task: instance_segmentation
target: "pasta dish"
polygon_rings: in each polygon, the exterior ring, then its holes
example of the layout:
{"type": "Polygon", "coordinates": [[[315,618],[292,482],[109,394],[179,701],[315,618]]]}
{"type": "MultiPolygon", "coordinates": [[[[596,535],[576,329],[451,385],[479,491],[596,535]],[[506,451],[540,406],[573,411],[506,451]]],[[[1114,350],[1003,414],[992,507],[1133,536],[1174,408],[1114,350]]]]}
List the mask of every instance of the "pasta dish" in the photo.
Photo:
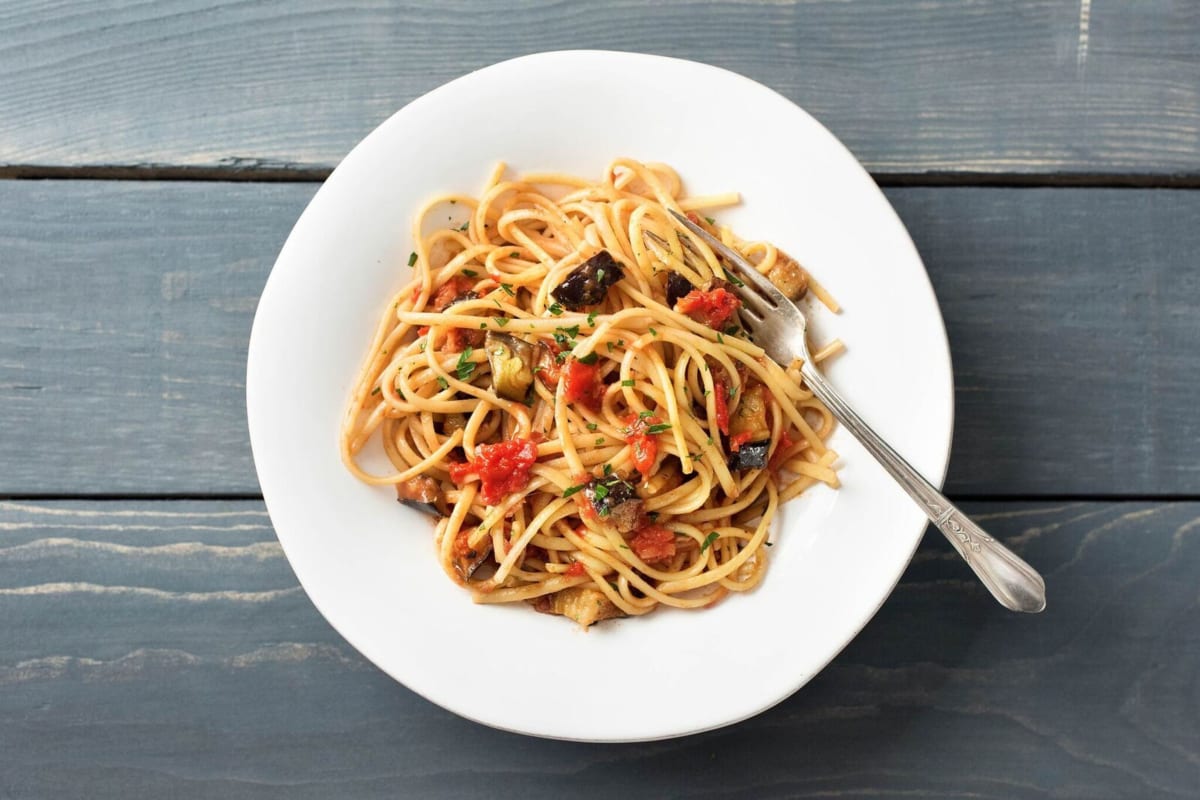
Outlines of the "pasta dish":
{"type": "MultiPolygon", "coordinates": [[[[808,293],[837,312],[837,305],[796,261],[770,243],[744,241],[706,214],[739,201],[737,194],[687,198],[677,172],[664,165],[618,158],[597,182],[560,174],[507,175],[503,164],[490,175],[480,196],[446,195],[429,200],[415,215],[408,284],[389,301],[352,392],[341,431],[341,456],[354,475],[372,485],[394,485],[400,501],[431,513],[439,562],[480,603],[528,602],[540,611],[567,616],[585,628],[602,619],[645,614],[660,606],[699,608],[758,585],[767,570],[770,525],[780,505],[819,482],[837,488],[836,455],[826,444],[833,418],[802,384],[797,364],[781,366],[766,357],[740,324],[737,275],[667,212],[677,210],[741,253],[793,300],[808,293]],[[393,468],[377,475],[362,466],[363,448],[377,435],[393,468]]],[[[842,349],[836,341],[814,353],[819,361],[842,349]]]]}

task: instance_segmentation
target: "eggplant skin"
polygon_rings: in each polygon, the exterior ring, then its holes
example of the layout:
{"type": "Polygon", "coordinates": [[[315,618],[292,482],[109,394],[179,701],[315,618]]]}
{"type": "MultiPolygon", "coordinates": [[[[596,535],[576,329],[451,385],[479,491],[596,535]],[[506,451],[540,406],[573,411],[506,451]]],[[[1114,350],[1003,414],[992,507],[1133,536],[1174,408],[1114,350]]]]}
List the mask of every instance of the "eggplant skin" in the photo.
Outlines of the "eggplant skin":
{"type": "Polygon", "coordinates": [[[607,251],[601,251],[570,272],[567,276],[553,291],[554,299],[569,310],[576,311],[601,303],[605,298],[608,288],[624,277],[623,269],[607,251]]]}
{"type": "Polygon", "coordinates": [[[677,272],[673,271],[668,273],[666,288],[667,307],[673,309],[677,301],[688,294],[695,289],[694,285],[687,279],[677,272]]]}
{"type": "Polygon", "coordinates": [[[768,454],[770,447],[770,439],[742,444],[738,451],[731,454],[729,465],[730,469],[738,470],[753,469],[763,469],[767,464],[768,454]]]}
{"type": "Polygon", "coordinates": [[[534,602],[534,609],[543,613],[561,615],[573,620],[585,629],[600,621],[624,616],[624,612],[607,598],[602,591],[588,587],[577,586],[562,590],[552,595],[540,597],[534,602]]]}
{"type": "Polygon", "coordinates": [[[487,356],[492,373],[493,387],[499,396],[516,401],[523,401],[527,396],[534,377],[534,370],[535,349],[533,345],[512,335],[489,331],[486,335],[485,344],[487,356]]]}
{"type": "Polygon", "coordinates": [[[585,495],[600,516],[616,527],[622,533],[629,533],[641,524],[644,506],[643,502],[637,495],[634,485],[616,475],[612,475],[594,479],[585,486],[585,495]]]}

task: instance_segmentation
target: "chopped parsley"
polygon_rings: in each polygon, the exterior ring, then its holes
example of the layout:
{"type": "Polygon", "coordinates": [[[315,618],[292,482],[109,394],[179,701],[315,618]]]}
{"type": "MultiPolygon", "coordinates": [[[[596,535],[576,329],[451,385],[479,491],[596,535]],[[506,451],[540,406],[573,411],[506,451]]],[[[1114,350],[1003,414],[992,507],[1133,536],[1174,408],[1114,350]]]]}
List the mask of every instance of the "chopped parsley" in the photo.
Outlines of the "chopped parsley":
{"type": "Polygon", "coordinates": [[[506,326],[510,320],[508,317],[503,316],[499,316],[494,318],[495,323],[501,327],[506,326]]]}
{"type": "Polygon", "coordinates": [[[632,387],[636,384],[634,379],[626,379],[621,381],[621,385],[624,387],[632,387]]]}
{"type": "Polygon", "coordinates": [[[612,353],[614,349],[614,344],[610,341],[606,342],[606,346],[609,353],[612,353]]]}
{"type": "Polygon", "coordinates": [[[602,267],[596,271],[596,282],[602,285],[605,275],[605,271],[602,267]]]}
{"type": "Polygon", "coordinates": [[[594,326],[597,315],[598,312],[592,311],[594,312],[589,313],[587,317],[587,322],[588,326],[594,326]]]}
{"type": "Polygon", "coordinates": [[[574,346],[574,339],[579,335],[579,325],[567,327],[556,327],[553,336],[554,340],[560,347],[571,348],[574,346]]]}
{"type": "Polygon", "coordinates": [[[377,386],[372,390],[371,395],[376,395],[380,393],[381,391],[381,387],[377,386]]]}
{"type": "Polygon", "coordinates": [[[650,410],[644,410],[638,413],[639,419],[644,419],[653,415],[655,413],[650,410]]]}
{"type": "Polygon", "coordinates": [[[449,388],[449,384],[447,379],[443,376],[439,375],[436,380],[440,388],[444,390],[449,388]]]}
{"type": "Polygon", "coordinates": [[[550,305],[548,309],[551,314],[555,316],[559,316],[563,314],[564,310],[562,306],[556,302],[550,305]]]}
{"type": "Polygon", "coordinates": [[[605,499],[609,494],[609,488],[602,483],[596,483],[593,487],[593,492],[596,499],[601,500],[605,499]]]}
{"type": "Polygon", "coordinates": [[[486,329],[487,327],[487,323],[482,321],[479,325],[479,329],[486,329]]]}
{"type": "Polygon", "coordinates": [[[700,549],[702,553],[710,547],[719,537],[718,532],[714,531],[706,536],[700,549]]]}
{"type": "Polygon", "coordinates": [[[706,216],[704,218],[709,225],[715,225],[715,219],[711,217],[706,216]]]}
{"type": "Polygon", "coordinates": [[[465,381],[469,380],[476,368],[476,364],[470,360],[473,350],[470,346],[467,346],[460,355],[456,365],[458,380],[465,381]]]}
{"type": "Polygon", "coordinates": [[[500,287],[504,292],[510,296],[515,296],[515,294],[511,285],[512,284],[502,283],[501,282],[500,287]]]}
{"type": "Polygon", "coordinates": [[[595,442],[596,446],[601,446],[606,445],[607,441],[605,437],[598,437],[595,442]]]}
{"type": "Polygon", "coordinates": [[[727,269],[723,268],[723,271],[727,279],[736,287],[744,287],[745,283],[727,269]]]}
{"type": "Polygon", "coordinates": [[[732,401],[736,394],[737,394],[738,388],[736,385],[731,385],[728,390],[727,399],[732,401]]]}
{"type": "Polygon", "coordinates": [[[562,497],[567,499],[584,488],[583,485],[574,485],[569,487],[563,492],[562,497]]]}
{"type": "Polygon", "coordinates": [[[606,476],[610,475],[612,471],[612,467],[611,464],[605,463],[603,469],[603,474],[606,476]]]}
{"type": "Polygon", "coordinates": [[[576,357],[578,361],[586,365],[590,365],[595,364],[598,358],[598,354],[593,351],[583,356],[576,357]]]}
{"type": "Polygon", "coordinates": [[[725,329],[724,333],[733,336],[737,336],[742,330],[736,325],[730,325],[725,329]]]}
{"type": "Polygon", "coordinates": [[[457,229],[461,232],[462,231],[467,231],[469,227],[469,220],[465,222],[457,229]]]}
{"type": "Polygon", "coordinates": [[[411,252],[407,262],[409,267],[413,267],[416,264],[418,257],[415,251],[411,252]]]}
{"type": "Polygon", "coordinates": [[[647,433],[652,434],[659,434],[672,429],[672,425],[668,423],[661,423],[652,425],[647,428],[647,433]]]}
{"type": "Polygon", "coordinates": [[[478,272],[468,269],[462,269],[461,274],[468,277],[478,277],[478,272]]]}
{"type": "Polygon", "coordinates": [[[723,344],[724,342],[724,337],[722,333],[721,332],[717,332],[716,337],[717,335],[717,342],[723,344]]]}
{"type": "Polygon", "coordinates": [[[626,545],[622,545],[624,544],[618,546],[621,549],[630,550],[630,548],[626,545]]]}
{"type": "Polygon", "coordinates": [[[588,431],[593,432],[597,431],[599,427],[597,423],[586,423],[586,427],[588,431]]]}
{"type": "Polygon", "coordinates": [[[658,334],[656,330],[652,327],[648,328],[648,329],[652,336],[658,337],[657,336],[658,334]]]}

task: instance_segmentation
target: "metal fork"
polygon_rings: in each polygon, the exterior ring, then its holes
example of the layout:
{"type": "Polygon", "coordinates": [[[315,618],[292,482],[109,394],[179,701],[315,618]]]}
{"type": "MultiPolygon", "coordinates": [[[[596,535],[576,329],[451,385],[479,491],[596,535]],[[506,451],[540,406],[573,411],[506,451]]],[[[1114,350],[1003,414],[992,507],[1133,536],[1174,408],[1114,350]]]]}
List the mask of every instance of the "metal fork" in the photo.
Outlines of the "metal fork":
{"type": "Polygon", "coordinates": [[[801,358],[800,372],[809,389],[864,446],[913,499],[950,542],[995,598],[1009,610],[1034,613],[1042,611],[1046,606],[1044,580],[1030,565],[991,537],[952,503],[863,421],[830,384],[815,365],[807,343],[807,321],[803,313],[746,259],[683,215],[672,211],[675,218],[710,247],[718,256],[736,269],[743,280],[736,288],[743,305],[743,321],[755,336],[755,340],[775,362],[785,366],[801,358]]]}

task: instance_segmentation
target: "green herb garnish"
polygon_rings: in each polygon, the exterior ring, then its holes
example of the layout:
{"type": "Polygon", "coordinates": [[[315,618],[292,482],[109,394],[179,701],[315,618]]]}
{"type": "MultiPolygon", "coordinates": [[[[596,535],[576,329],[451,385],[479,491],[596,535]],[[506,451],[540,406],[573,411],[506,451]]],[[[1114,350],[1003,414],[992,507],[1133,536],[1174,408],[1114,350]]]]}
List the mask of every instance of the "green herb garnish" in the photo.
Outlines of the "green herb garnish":
{"type": "Polygon", "coordinates": [[[719,538],[718,532],[714,531],[706,536],[700,549],[702,553],[719,538]]]}
{"type": "Polygon", "coordinates": [[[438,375],[436,379],[438,384],[440,388],[444,390],[449,388],[449,384],[447,379],[444,376],[438,375]]]}
{"type": "Polygon", "coordinates": [[[660,423],[652,425],[647,428],[647,433],[654,434],[662,433],[666,431],[671,430],[672,426],[668,423],[660,423]]]}
{"type": "Polygon", "coordinates": [[[564,310],[562,306],[556,302],[550,305],[548,309],[551,314],[555,316],[559,316],[563,314],[564,310]]]}
{"type": "Polygon", "coordinates": [[[411,252],[407,263],[409,267],[412,267],[416,264],[418,257],[415,251],[411,252]]]}
{"type": "Polygon", "coordinates": [[[586,365],[590,365],[595,364],[598,358],[598,354],[593,351],[583,356],[576,357],[578,361],[586,365]]]}
{"type": "Polygon", "coordinates": [[[515,296],[512,285],[505,283],[501,283],[500,287],[504,292],[510,296],[515,296]]]}
{"type": "Polygon", "coordinates": [[[584,488],[582,485],[573,485],[564,490],[562,497],[564,498],[568,498],[578,492],[584,488]]]}
{"type": "Polygon", "coordinates": [[[469,360],[473,352],[471,347],[467,346],[461,354],[456,364],[457,376],[460,381],[468,381],[476,369],[476,364],[469,360]]]}
{"type": "Polygon", "coordinates": [[[626,379],[621,381],[621,385],[624,387],[632,387],[636,384],[634,379],[626,379]]]}
{"type": "Polygon", "coordinates": [[[494,318],[495,323],[501,327],[506,326],[510,320],[508,317],[503,316],[499,316],[494,318]]]}

